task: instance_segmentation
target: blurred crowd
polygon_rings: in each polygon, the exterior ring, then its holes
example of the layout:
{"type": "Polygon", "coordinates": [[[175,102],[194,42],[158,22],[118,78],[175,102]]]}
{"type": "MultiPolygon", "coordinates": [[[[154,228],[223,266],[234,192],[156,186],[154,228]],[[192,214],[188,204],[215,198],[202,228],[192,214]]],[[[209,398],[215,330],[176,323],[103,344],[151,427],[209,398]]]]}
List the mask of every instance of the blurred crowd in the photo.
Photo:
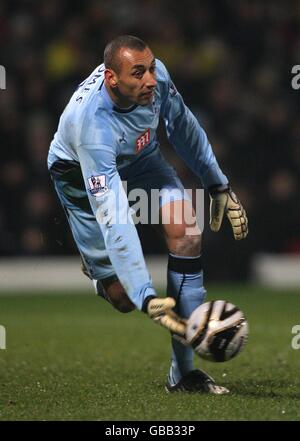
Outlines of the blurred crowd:
{"type": "MultiPolygon", "coordinates": [[[[248,274],[250,258],[254,252],[300,253],[300,115],[298,108],[300,92],[291,88],[292,66],[300,64],[300,1],[228,0],[187,0],[183,2],[168,0],[80,0],[22,1],[9,0],[0,3],[0,64],[6,67],[7,89],[0,91],[0,137],[1,141],[0,186],[1,201],[0,210],[0,255],[53,255],[74,253],[75,249],[66,221],[51,184],[46,165],[48,148],[57,126],[59,117],[75,87],[102,61],[104,47],[108,41],[120,34],[133,34],[145,40],[158,58],[166,64],[179,91],[206,131],[222,168],[248,212],[250,228],[249,238],[240,244],[234,242],[227,226],[218,235],[210,232],[206,222],[204,246],[208,272],[214,278],[245,278],[248,274]]],[[[163,152],[176,168],[187,188],[200,187],[200,180],[192,175],[168,144],[162,126],[160,136],[163,152]]],[[[159,239],[146,233],[141,239],[146,253],[165,251],[159,239]]]]}

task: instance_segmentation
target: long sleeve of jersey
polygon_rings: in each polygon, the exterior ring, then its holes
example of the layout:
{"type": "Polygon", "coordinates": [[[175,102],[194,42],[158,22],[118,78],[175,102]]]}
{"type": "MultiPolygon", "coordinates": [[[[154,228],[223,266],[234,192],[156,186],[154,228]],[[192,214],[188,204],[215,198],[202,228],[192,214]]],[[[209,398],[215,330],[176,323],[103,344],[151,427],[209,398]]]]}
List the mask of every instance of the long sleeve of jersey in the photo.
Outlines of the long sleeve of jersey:
{"type": "Polygon", "coordinates": [[[150,295],[156,295],[148,272],[146,267],[140,242],[136,228],[133,222],[126,194],[116,167],[116,159],[114,150],[110,146],[94,144],[96,145],[81,145],[77,150],[85,183],[91,206],[99,224],[102,232],[109,257],[119,279],[131,300],[141,310],[145,298],[150,295]]]}
{"type": "Polygon", "coordinates": [[[163,102],[161,110],[161,114],[164,119],[168,138],[176,151],[189,167],[202,181],[204,188],[219,184],[221,185],[229,183],[227,177],[222,173],[205,132],[195,117],[185,104],[182,97],[175,87],[166,69],[162,64],[164,73],[166,78],[163,102]]]}

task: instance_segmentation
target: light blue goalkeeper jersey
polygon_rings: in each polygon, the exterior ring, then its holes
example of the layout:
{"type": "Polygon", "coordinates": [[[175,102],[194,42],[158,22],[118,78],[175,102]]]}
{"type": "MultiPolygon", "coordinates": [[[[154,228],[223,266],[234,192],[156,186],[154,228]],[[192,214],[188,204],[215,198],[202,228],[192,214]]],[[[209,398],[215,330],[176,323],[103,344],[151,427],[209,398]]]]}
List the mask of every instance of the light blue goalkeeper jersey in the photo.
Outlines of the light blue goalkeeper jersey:
{"type": "Polygon", "coordinates": [[[127,109],[119,109],[111,99],[104,83],[104,64],[98,66],[85,81],[81,83],[71,98],[60,118],[58,129],[51,144],[48,159],[48,168],[57,160],[67,160],[79,162],[92,209],[100,225],[106,248],[113,266],[121,282],[132,301],[141,309],[144,299],[149,295],[155,295],[150,276],[147,270],[137,232],[132,220],[126,195],[123,188],[118,171],[140,158],[146,161],[148,156],[155,154],[159,146],[156,136],[156,132],[160,117],[164,118],[168,139],[178,154],[201,180],[205,188],[215,185],[228,183],[226,176],[221,172],[210,144],[205,133],[192,113],[185,105],[183,99],[176,89],[163,63],[156,59],[157,86],[152,102],[145,106],[133,106],[127,109]]]}

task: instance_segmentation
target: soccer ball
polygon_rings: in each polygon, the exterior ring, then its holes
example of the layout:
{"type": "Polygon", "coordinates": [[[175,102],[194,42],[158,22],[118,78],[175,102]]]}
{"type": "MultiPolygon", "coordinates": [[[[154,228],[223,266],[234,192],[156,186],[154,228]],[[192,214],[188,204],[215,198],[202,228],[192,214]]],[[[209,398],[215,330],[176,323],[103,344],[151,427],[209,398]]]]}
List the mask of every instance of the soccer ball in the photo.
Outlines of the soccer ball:
{"type": "Polygon", "coordinates": [[[187,322],[186,339],[200,357],[215,362],[223,362],[231,359],[240,353],[246,343],[248,336],[248,323],[242,311],[234,305],[224,300],[217,300],[204,303],[194,310],[187,322]]]}

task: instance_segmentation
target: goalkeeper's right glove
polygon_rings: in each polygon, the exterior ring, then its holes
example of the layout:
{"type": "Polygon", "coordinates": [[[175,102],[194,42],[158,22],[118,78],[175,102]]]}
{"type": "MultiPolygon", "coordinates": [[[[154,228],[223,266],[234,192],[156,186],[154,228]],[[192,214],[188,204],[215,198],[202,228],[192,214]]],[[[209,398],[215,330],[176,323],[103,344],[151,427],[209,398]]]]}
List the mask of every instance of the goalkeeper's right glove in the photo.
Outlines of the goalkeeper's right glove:
{"type": "Polygon", "coordinates": [[[162,298],[156,297],[152,297],[149,301],[147,305],[147,313],[152,320],[169,330],[173,334],[184,338],[186,330],[186,321],[182,319],[171,309],[175,307],[176,303],[174,299],[170,297],[162,298]]]}

